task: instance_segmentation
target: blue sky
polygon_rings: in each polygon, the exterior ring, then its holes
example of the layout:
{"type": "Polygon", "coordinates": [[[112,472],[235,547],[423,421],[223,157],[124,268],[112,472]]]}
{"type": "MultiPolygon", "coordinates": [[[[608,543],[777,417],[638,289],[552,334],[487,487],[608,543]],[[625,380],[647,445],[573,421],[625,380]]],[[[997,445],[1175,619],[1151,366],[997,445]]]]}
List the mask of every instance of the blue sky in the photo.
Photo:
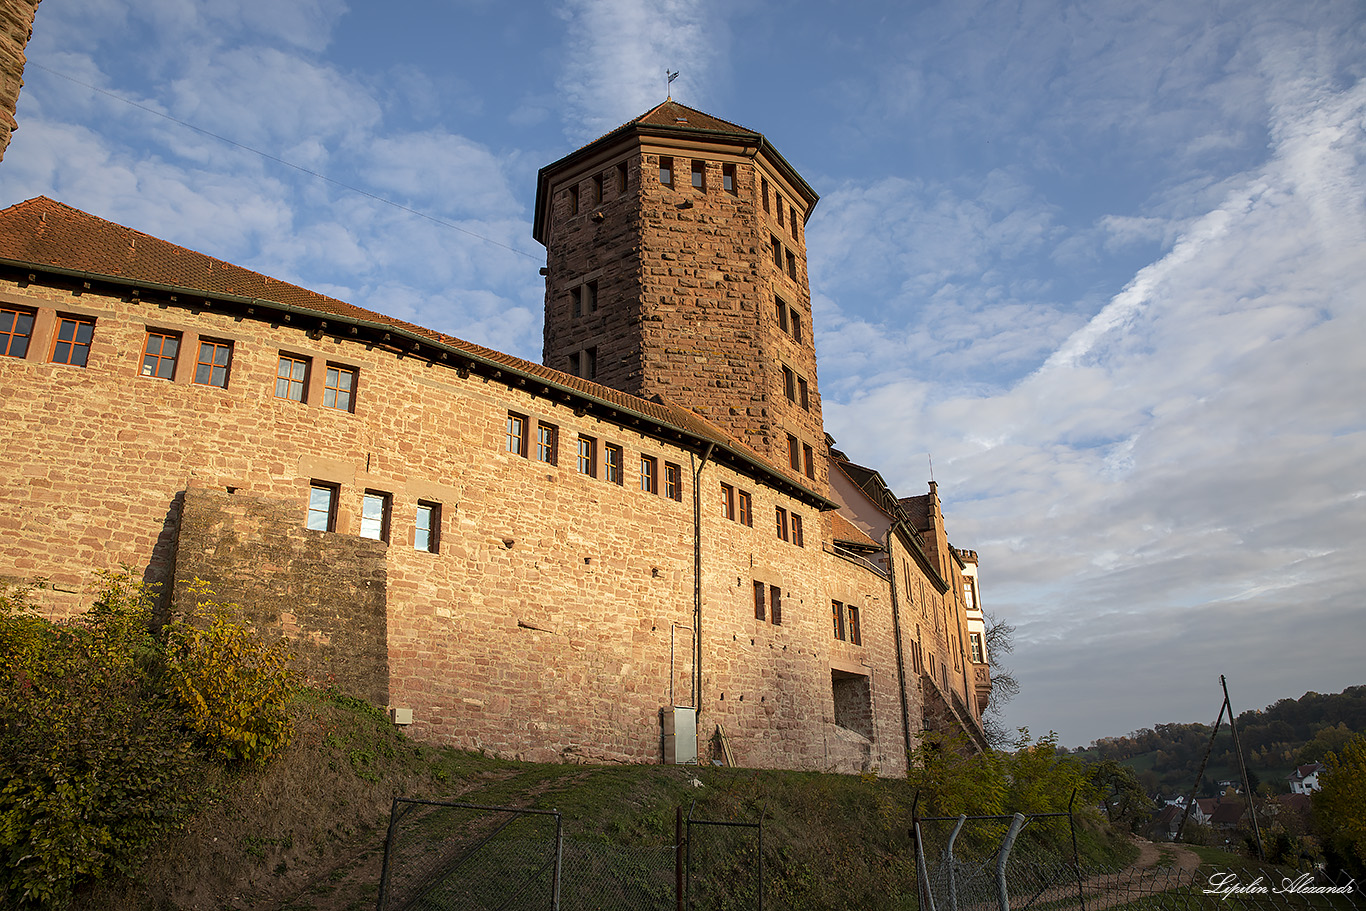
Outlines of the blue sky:
{"type": "Polygon", "coordinates": [[[676,100],[764,133],[822,196],[806,231],[826,426],[853,459],[877,468],[904,496],[924,492],[931,458],[955,545],[979,550],[985,606],[1018,626],[1012,665],[1023,685],[1005,720],[1077,745],[1164,721],[1214,721],[1225,673],[1237,710],[1365,682],[1366,506],[1366,8],[1356,2],[861,2],[720,0],[346,3],[337,0],[47,0],[38,9],[15,137],[0,168],[0,205],[41,194],[215,256],[532,360],[539,360],[543,251],[530,237],[536,169],[663,100],[665,67],[677,69],[676,100]]]}

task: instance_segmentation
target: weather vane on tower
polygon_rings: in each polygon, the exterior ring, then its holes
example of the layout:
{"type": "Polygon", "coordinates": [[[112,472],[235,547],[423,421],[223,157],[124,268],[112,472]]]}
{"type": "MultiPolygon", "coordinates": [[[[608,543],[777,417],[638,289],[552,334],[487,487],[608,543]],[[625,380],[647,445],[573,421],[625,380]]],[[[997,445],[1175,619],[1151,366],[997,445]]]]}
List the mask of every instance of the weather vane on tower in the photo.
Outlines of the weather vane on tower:
{"type": "Polygon", "coordinates": [[[666,101],[671,101],[671,91],[670,87],[672,83],[679,75],[678,71],[670,71],[666,66],[666,74],[667,78],[666,87],[666,101]]]}

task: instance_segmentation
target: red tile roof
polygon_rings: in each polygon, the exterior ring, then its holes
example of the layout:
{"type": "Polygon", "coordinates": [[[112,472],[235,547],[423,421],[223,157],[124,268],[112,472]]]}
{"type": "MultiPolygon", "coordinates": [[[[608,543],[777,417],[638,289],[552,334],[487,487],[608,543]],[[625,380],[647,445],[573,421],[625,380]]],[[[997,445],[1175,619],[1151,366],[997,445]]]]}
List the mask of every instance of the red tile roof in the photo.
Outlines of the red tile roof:
{"type": "Polygon", "coordinates": [[[178,291],[276,304],[286,308],[382,326],[574,392],[727,449],[787,486],[804,492],[808,499],[823,502],[823,508],[834,507],[826,498],[792,480],[778,466],[693,411],[665,401],[647,400],[531,362],[304,289],[106,220],[45,197],[36,197],[0,210],[0,259],[19,264],[44,266],[68,273],[178,291]]]}

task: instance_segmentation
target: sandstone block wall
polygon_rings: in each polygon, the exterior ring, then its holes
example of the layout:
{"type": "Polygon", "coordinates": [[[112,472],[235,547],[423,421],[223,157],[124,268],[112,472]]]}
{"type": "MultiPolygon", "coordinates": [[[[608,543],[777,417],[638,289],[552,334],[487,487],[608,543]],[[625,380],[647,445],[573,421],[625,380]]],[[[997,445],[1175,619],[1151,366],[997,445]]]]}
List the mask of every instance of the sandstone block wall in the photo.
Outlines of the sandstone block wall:
{"type": "Polygon", "coordinates": [[[19,94],[24,83],[23,73],[26,62],[25,48],[30,38],[39,0],[0,0],[0,160],[2,160],[13,131],[18,128],[15,115],[19,94]]]}

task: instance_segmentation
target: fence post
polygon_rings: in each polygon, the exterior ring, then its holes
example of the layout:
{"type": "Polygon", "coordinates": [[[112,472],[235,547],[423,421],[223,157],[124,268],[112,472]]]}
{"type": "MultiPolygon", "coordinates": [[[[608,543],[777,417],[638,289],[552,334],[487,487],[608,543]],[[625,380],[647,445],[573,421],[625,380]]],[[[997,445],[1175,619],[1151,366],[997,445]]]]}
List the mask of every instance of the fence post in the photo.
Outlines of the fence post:
{"type": "Polygon", "coordinates": [[[390,860],[393,844],[399,799],[396,795],[392,800],[391,807],[391,815],[386,835],[385,850],[382,866],[378,897],[376,907],[378,911],[385,911],[390,869],[390,860]]]}
{"type": "Polygon", "coordinates": [[[685,876],[686,911],[691,911],[692,905],[691,879],[692,863],[691,840],[691,818],[697,800],[693,799],[688,812],[685,840],[686,853],[685,876]]]}
{"type": "Polygon", "coordinates": [[[923,897],[923,903],[922,908],[926,911],[935,911],[933,892],[929,879],[924,853],[919,819],[913,816],[913,832],[916,856],[917,878],[923,897]]]}
{"type": "Polygon", "coordinates": [[[759,822],[758,837],[758,856],[757,860],[758,874],[758,911],[763,911],[763,851],[762,828],[762,815],[759,822]]]}
{"type": "Polygon", "coordinates": [[[1006,866],[1008,857],[1015,840],[1026,821],[1022,814],[1016,812],[998,853],[996,865],[996,872],[999,906],[1001,911],[1010,911],[1006,874],[1006,866]]]}
{"type": "Polygon", "coordinates": [[[562,817],[556,807],[555,814],[556,825],[555,836],[555,849],[551,905],[551,911],[560,911],[560,899],[562,864],[562,848],[563,834],[562,817]]]}
{"type": "Polygon", "coordinates": [[[676,907],[677,911],[684,911],[684,835],[683,812],[680,804],[676,809],[676,827],[675,834],[676,838],[675,851],[676,907]]]}
{"type": "Polygon", "coordinates": [[[953,854],[954,844],[966,821],[967,817],[960,814],[956,824],[949,837],[945,850],[945,859],[947,863],[949,880],[949,891],[950,911],[957,911],[957,889],[956,862],[953,854]]]}
{"type": "Polygon", "coordinates": [[[1073,810],[1077,790],[1075,787],[1072,792],[1068,807],[1068,817],[1073,853],[1073,864],[1076,873],[1080,911],[1086,911],[1085,899],[1076,832],[1075,820],[1073,810]]]}

